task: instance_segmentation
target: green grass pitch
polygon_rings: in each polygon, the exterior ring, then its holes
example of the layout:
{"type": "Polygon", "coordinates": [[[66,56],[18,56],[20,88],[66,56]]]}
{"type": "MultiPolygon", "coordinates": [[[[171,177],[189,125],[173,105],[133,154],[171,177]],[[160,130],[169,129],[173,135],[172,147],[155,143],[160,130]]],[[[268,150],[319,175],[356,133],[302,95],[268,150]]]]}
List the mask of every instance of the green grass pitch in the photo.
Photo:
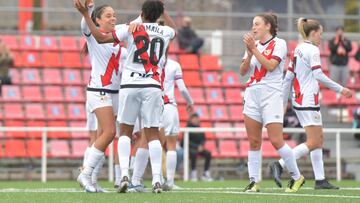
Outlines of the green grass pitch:
{"type": "MultiPolygon", "coordinates": [[[[304,186],[298,193],[292,194],[284,193],[284,188],[277,188],[271,180],[262,181],[260,185],[261,189],[261,193],[245,193],[241,190],[247,185],[247,181],[243,180],[234,180],[232,181],[198,182],[183,182],[177,181],[176,183],[181,189],[170,192],[164,192],[160,194],[154,194],[150,192],[150,186],[150,182],[145,182],[149,192],[145,193],[132,193],[122,194],[116,193],[112,187],[112,183],[102,181],[101,184],[104,188],[111,190],[109,193],[101,193],[91,194],[83,192],[75,181],[51,181],[47,183],[43,183],[35,181],[0,181],[0,202],[7,202],[11,203],[20,202],[33,203],[44,202],[50,203],[61,202],[67,202],[71,203],[76,202],[104,202],[108,203],[113,202],[168,202],[172,203],[181,202],[209,202],[262,202],[266,203],[271,202],[302,202],[300,203],[321,202],[329,203],[332,202],[360,202],[360,182],[353,181],[331,182],[341,187],[341,190],[313,190],[314,181],[307,180],[304,186]]],[[[287,185],[284,181],[282,185],[287,185]]]]}

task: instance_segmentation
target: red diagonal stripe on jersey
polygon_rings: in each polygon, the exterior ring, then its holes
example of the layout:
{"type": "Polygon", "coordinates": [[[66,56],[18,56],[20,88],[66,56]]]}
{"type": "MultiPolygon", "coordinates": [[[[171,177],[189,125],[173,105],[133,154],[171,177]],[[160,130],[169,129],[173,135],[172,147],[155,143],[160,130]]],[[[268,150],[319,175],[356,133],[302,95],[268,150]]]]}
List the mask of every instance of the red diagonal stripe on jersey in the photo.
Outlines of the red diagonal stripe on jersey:
{"type": "MultiPolygon", "coordinates": [[[[257,67],[257,66],[255,67],[254,74],[250,79],[246,86],[248,86],[255,81],[258,82],[260,82],[262,78],[266,76],[267,71],[263,65],[261,65],[260,72],[257,67]]],[[[275,40],[272,40],[266,48],[262,53],[262,55],[266,57],[266,58],[271,60],[275,45],[275,40]]]]}
{"type": "MultiPolygon", "coordinates": [[[[150,63],[150,58],[147,52],[147,51],[140,54],[140,58],[147,62],[144,64],[143,65],[146,73],[148,73],[151,69],[153,73],[153,74],[152,78],[159,82],[160,82],[159,74],[157,72],[158,66],[155,66],[150,63]]],[[[150,39],[148,34],[145,30],[145,27],[142,25],[140,25],[138,29],[133,33],[133,37],[134,39],[138,36],[143,36],[149,40],[150,43],[150,39]]],[[[137,43],[136,44],[137,49],[141,49],[144,45],[144,43],[145,42],[141,41],[137,43]]],[[[154,55],[156,61],[157,59],[155,54],[155,56],[154,55]]]]}
{"type": "Polygon", "coordinates": [[[120,49],[116,57],[114,53],[113,52],[108,62],[108,64],[105,72],[104,75],[101,75],[101,79],[102,85],[103,87],[108,85],[112,84],[111,80],[113,71],[115,70],[116,71],[116,75],[118,75],[119,67],[119,61],[121,53],[121,49],[120,49]]]}
{"type": "Polygon", "coordinates": [[[319,93],[315,94],[314,93],[314,97],[315,105],[318,105],[319,103],[319,93]]]}
{"type": "Polygon", "coordinates": [[[301,94],[299,81],[298,81],[296,77],[295,77],[293,81],[293,86],[295,93],[295,102],[299,104],[300,105],[302,105],[303,95],[304,94],[301,94]]]}

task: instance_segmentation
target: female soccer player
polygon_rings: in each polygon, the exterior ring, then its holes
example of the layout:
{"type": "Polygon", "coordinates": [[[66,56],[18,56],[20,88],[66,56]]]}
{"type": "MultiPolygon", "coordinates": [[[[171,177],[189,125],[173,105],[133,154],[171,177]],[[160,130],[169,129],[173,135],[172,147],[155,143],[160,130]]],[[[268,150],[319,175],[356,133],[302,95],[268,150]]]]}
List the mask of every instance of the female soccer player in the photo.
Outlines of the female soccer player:
{"type": "MultiPolygon", "coordinates": [[[[84,19],[82,19],[81,26],[82,33],[86,38],[86,48],[89,54],[92,68],[91,73],[91,77],[87,87],[87,104],[90,111],[95,113],[101,133],[87,153],[87,157],[84,164],[84,168],[78,177],[77,180],[87,192],[97,192],[91,180],[92,174],[96,165],[104,159],[104,152],[106,148],[114,138],[116,130],[115,127],[115,115],[117,115],[118,105],[118,94],[120,85],[119,68],[119,61],[121,53],[120,45],[114,43],[102,44],[98,44],[89,29],[84,19]]],[[[85,3],[91,15],[92,20],[103,33],[110,33],[115,27],[116,20],[114,11],[109,5],[103,5],[93,9],[93,0],[86,0],[85,3]]]]}
{"type": "Polygon", "coordinates": [[[267,129],[268,135],[271,142],[285,162],[285,164],[289,170],[292,177],[285,192],[297,192],[304,183],[304,177],[300,174],[292,149],[283,141],[283,118],[282,97],[283,68],[287,52],[286,42],[282,39],[276,37],[277,31],[277,17],[273,14],[261,14],[254,17],[252,29],[252,33],[245,34],[243,40],[247,49],[239,70],[242,76],[251,70],[252,75],[247,83],[247,87],[245,91],[244,104],[245,125],[250,145],[250,149],[248,153],[248,168],[250,183],[244,190],[248,192],[259,192],[260,188],[258,184],[259,180],[260,166],[262,156],[261,152],[262,130],[264,125],[267,129]]]}
{"type": "MultiPolygon", "coordinates": [[[[315,183],[315,189],[340,189],[331,184],[325,179],[322,147],[323,143],[322,118],[320,110],[319,95],[320,88],[318,82],[320,82],[330,89],[340,93],[348,98],[352,96],[351,91],[347,88],[341,86],[330,79],[322,72],[321,67],[320,52],[318,47],[320,43],[323,29],[318,20],[301,18],[298,21],[298,30],[304,40],[296,47],[290,63],[289,68],[286,74],[283,93],[284,93],[284,105],[286,105],[290,88],[293,87],[292,92],[292,105],[302,126],[305,130],[307,137],[306,142],[296,146],[293,150],[296,159],[305,156],[310,152],[310,155],[316,182],[315,183]]],[[[270,164],[270,168],[276,184],[281,187],[280,177],[283,169],[285,167],[284,160],[280,159],[279,161],[270,164]]]]}

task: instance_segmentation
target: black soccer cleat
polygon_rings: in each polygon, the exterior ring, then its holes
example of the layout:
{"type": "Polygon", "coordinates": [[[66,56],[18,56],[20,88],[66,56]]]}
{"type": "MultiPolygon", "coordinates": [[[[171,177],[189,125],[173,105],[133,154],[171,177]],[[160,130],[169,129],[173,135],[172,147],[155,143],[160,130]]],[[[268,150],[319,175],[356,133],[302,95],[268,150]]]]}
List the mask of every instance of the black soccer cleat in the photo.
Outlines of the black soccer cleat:
{"type": "Polygon", "coordinates": [[[336,190],[340,188],[336,186],[331,184],[332,183],[327,182],[329,181],[325,179],[323,180],[316,180],[315,183],[315,187],[313,188],[318,189],[332,189],[336,190]]]}
{"type": "Polygon", "coordinates": [[[277,161],[275,162],[273,162],[269,164],[271,175],[272,175],[277,186],[281,188],[282,186],[281,179],[281,175],[283,171],[283,169],[279,162],[277,161]]]}

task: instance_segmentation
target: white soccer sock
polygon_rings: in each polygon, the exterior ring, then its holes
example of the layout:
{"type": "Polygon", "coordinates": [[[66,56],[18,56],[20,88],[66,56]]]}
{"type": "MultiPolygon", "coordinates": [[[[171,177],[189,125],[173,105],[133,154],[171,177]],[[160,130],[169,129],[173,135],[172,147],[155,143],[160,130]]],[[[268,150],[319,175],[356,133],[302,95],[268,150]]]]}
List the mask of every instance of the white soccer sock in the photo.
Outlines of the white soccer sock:
{"type": "Polygon", "coordinates": [[[176,167],[177,159],[177,155],[176,151],[167,151],[166,158],[166,168],[167,182],[171,187],[174,183],[174,179],[176,167]]]}
{"type": "Polygon", "coordinates": [[[105,156],[102,156],[102,157],[97,164],[93,171],[92,176],[92,184],[96,184],[97,182],[97,180],[102,168],[105,161],[105,156]]]}
{"type": "MultiPolygon", "coordinates": [[[[308,154],[309,153],[309,149],[305,143],[301,143],[303,144],[298,145],[294,148],[292,149],[296,160],[308,154]]],[[[282,167],[285,168],[285,163],[283,159],[280,159],[279,162],[282,167]]]]}
{"type": "Polygon", "coordinates": [[[115,164],[114,168],[115,174],[115,180],[121,180],[121,172],[120,165],[119,164],[115,164]]]}
{"type": "Polygon", "coordinates": [[[88,157],[89,152],[91,147],[87,147],[84,153],[83,164],[84,167],[86,160],[88,157]]]}
{"type": "Polygon", "coordinates": [[[119,137],[118,142],[118,152],[119,160],[121,171],[121,179],[125,176],[129,176],[129,161],[131,145],[131,141],[129,137],[123,135],[119,137]]]}
{"type": "Polygon", "coordinates": [[[277,150],[282,159],[284,160],[286,168],[287,168],[290,174],[294,180],[298,180],[300,177],[301,176],[298,168],[297,163],[295,158],[294,153],[290,147],[285,143],[284,146],[277,150]]]}
{"type": "Polygon", "coordinates": [[[311,151],[310,154],[313,170],[314,172],[315,180],[324,180],[325,178],[324,166],[323,159],[323,153],[322,148],[318,148],[316,149],[311,151]]]}
{"type": "Polygon", "coordinates": [[[89,151],[88,156],[84,164],[84,168],[82,172],[83,174],[88,175],[90,176],[92,173],[97,164],[104,155],[104,152],[100,151],[101,150],[96,149],[94,145],[92,145],[89,151]]]}
{"type": "Polygon", "coordinates": [[[153,180],[152,181],[152,185],[153,185],[157,182],[161,183],[161,175],[162,157],[162,148],[161,144],[159,140],[153,140],[148,143],[150,159],[152,171],[153,180]]]}
{"type": "Polygon", "coordinates": [[[133,173],[132,178],[132,183],[134,186],[139,185],[141,184],[141,180],[145,171],[146,167],[148,163],[149,155],[149,150],[144,148],[138,148],[136,153],[133,173]]]}
{"type": "Polygon", "coordinates": [[[259,179],[260,175],[260,165],[262,157],[262,153],[261,150],[257,150],[259,151],[249,151],[248,154],[248,168],[249,178],[250,182],[255,181],[256,183],[260,181],[259,179]]]}
{"type": "Polygon", "coordinates": [[[132,171],[134,169],[134,165],[136,158],[135,156],[131,156],[130,161],[130,165],[129,167],[132,171]]]}

